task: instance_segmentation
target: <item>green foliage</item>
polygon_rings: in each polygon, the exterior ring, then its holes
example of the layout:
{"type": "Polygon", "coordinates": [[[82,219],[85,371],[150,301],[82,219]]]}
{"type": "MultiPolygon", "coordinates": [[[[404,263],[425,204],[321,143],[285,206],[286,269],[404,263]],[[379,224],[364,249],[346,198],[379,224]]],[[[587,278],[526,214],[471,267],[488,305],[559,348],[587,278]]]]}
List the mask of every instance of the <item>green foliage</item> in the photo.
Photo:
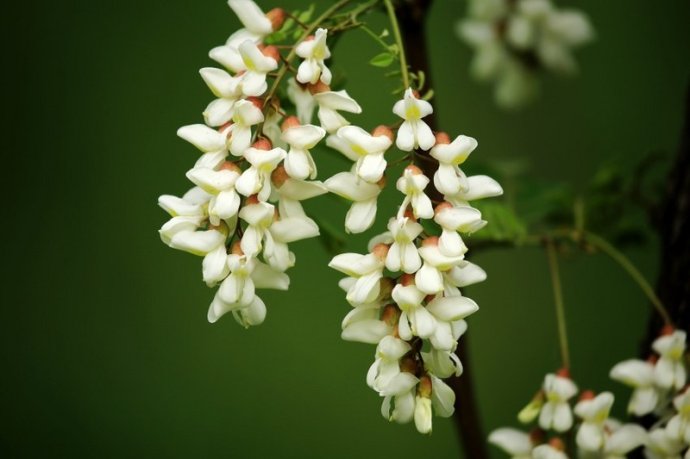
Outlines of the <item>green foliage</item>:
{"type": "Polygon", "coordinates": [[[380,67],[384,68],[389,66],[394,63],[396,56],[389,52],[383,52],[373,57],[369,62],[372,65],[376,67],[380,67]]]}

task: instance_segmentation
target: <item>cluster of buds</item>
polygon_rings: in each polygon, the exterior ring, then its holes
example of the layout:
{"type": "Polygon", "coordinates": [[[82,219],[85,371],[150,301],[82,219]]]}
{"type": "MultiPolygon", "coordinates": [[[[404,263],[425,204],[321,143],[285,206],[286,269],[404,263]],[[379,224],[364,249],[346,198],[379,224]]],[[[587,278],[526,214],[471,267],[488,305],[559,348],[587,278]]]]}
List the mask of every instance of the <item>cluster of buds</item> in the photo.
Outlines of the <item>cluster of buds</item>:
{"type": "Polygon", "coordinates": [[[295,52],[302,60],[289,90],[298,99],[297,116],[289,115],[280,109],[274,90],[269,91],[267,78],[279,78],[274,73],[283,58],[278,47],[264,44],[266,37],[282,27],[286,14],[281,8],[274,9],[265,14],[252,0],[227,0],[244,27],[231,35],[224,45],[213,48],[208,55],[225,68],[201,68],[200,75],[215,97],[203,112],[204,124],[184,125],[177,134],[203,152],[186,176],[195,186],[181,197],[162,195],[158,204],[172,216],[160,230],[160,236],[167,245],[203,257],[202,268],[203,280],[210,287],[219,286],[208,312],[208,320],[213,323],[229,311],[245,327],[261,324],[266,316],[266,305],[256,293],[256,288],[287,289],[290,281],[285,271],[294,265],[295,257],[288,247],[289,243],[319,235],[319,227],[304,211],[301,201],[326,193],[326,187],[316,179],[317,168],[309,151],[327,135],[348,123],[337,111],[361,112],[361,108],[343,91],[335,92],[329,90],[331,74],[324,61],[331,55],[326,43],[327,30],[321,29],[295,46],[295,52]],[[319,105],[320,126],[311,124],[314,105],[319,105]]]}
{"type": "Polygon", "coordinates": [[[690,388],[686,387],[687,370],[683,361],[686,348],[686,332],[666,329],[653,344],[654,356],[647,361],[637,360],[627,360],[614,366],[610,374],[611,378],[633,387],[634,391],[627,410],[639,420],[640,416],[653,414],[660,420],[648,431],[637,423],[623,424],[609,416],[614,400],[613,393],[584,391],[579,396],[579,401],[571,408],[570,401],[579,393],[567,370],[547,375],[541,388],[530,402],[518,415],[519,421],[528,425],[536,422],[536,426],[528,433],[512,428],[500,428],[490,433],[489,440],[514,458],[534,458],[565,459],[574,455],[569,456],[564,439],[572,432],[575,436],[575,445],[578,457],[593,457],[611,459],[622,458],[634,450],[643,447],[645,456],[650,459],[690,459],[690,388]]]}
{"type": "Polygon", "coordinates": [[[474,48],[476,53],[471,65],[472,74],[479,80],[495,82],[495,101],[503,107],[512,108],[520,106],[527,102],[536,94],[538,87],[535,71],[542,69],[562,74],[573,74],[578,68],[571,51],[593,39],[593,30],[586,16],[579,11],[556,8],[550,0],[470,0],[468,17],[459,23],[458,31],[461,38],[474,48]]]}
{"type": "Polygon", "coordinates": [[[407,166],[395,186],[404,196],[398,211],[388,222],[388,231],[372,238],[368,254],[346,253],[334,256],[329,266],[347,275],[340,283],[352,308],[342,322],[342,338],[377,345],[375,360],[367,373],[366,383],[383,397],[381,412],[387,420],[405,423],[413,421],[419,433],[431,433],[433,414],[447,418],[454,413],[455,393],[442,379],[462,374],[462,365],[455,353],[458,339],[467,329],[465,318],[478,310],[477,303],[461,294],[460,288],[485,280],[486,274],[480,267],[465,260],[466,246],[461,235],[472,233],[485,225],[480,212],[468,203],[473,200],[502,194],[501,186],[488,176],[467,176],[459,167],[477,146],[475,139],[461,135],[451,142],[447,134],[441,132],[434,134],[423,118],[432,113],[433,107],[409,89],[392,110],[403,120],[395,134],[391,128],[380,126],[369,133],[360,127],[344,126],[326,142],[353,161],[352,170],[335,175],[324,183],[329,190],[354,202],[345,221],[346,229],[352,233],[366,231],[375,221],[377,197],[385,184],[384,176],[387,166],[384,154],[394,143],[399,150],[427,156],[429,161],[437,160],[440,165],[432,178],[440,200],[427,189],[432,179],[414,164],[407,166]],[[439,234],[430,234],[420,222],[424,220],[439,234]]]}

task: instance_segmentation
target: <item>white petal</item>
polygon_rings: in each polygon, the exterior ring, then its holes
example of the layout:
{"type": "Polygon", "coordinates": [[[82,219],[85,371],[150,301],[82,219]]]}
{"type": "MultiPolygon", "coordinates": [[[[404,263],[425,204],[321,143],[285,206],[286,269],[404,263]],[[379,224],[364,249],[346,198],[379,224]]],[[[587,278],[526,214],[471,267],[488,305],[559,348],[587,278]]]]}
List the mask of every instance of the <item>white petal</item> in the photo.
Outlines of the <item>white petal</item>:
{"type": "Polygon", "coordinates": [[[253,33],[260,35],[266,35],[272,33],[272,25],[270,20],[265,15],[253,0],[228,0],[228,4],[235,13],[245,28],[253,33]]]}
{"type": "Polygon", "coordinates": [[[347,213],[345,223],[346,230],[351,233],[360,233],[365,231],[373,225],[376,216],[377,208],[377,203],[376,199],[359,202],[354,202],[347,213]]]}
{"type": "Polygon", "coordinates": [[[226,136],[223,134],[202,124],[196,124],[192,125],[184,126],[178,129],[177,135],[183,139],[189,142],[203,152],[213,152],[226,149],[226,136]]]}

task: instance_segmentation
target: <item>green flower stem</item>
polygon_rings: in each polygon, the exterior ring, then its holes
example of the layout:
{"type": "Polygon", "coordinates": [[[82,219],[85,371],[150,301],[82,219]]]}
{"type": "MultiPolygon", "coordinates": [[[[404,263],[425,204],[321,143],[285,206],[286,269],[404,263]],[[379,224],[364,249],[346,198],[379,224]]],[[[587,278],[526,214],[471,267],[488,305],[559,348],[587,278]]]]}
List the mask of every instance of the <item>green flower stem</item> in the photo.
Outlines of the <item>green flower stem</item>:
{"type": "Polygon", "coordinates": [[[562,364],[565,369],[570,369],[570,358],[565,313],[565,309],[563,299],[562,288],[560,278],[558,260],[555,245],[552,239],[548,238],[545,243],[550,272],[554,293],[554,301],[559,339],[562,364]]]}
{"type": "Polygon", "coordinates": [[[582,235],[585,241],[604,252],[621,266],[637,284],[653,305],[663,320],[666,325],[674,325],[668,312],[648,282],[633,263],[620,251],[602,237],[588,231],[584,231],[582,235]]]}
{"type": "Polygon", "coordinates": [[[404,90],[410,87],[410,80],[405,50],[398,21],[396,16],[394,7],[391,0],[383,0],[387,10],[391,26],[399,52],[399,58],[404,90]]]}

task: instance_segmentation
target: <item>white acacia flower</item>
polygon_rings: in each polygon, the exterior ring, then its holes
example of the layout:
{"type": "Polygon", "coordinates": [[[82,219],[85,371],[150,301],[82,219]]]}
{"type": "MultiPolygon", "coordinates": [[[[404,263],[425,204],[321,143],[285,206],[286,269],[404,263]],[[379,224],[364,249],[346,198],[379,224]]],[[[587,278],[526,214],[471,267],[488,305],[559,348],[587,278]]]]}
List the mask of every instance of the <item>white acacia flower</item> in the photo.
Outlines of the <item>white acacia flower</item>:
{"type": "Polygon", "coordinates": [[[259,201],[256,199],[248,199],[242,208],[239,213],[239,217],[248,224],[241,239],[241,251],[248,257],[253,257],[257,255],[263,247],[263,240],[266,233],[273,222],[275,214],[275,207],[267,202],[259,201]]]}
{"type": "Polygon", "coordinates": [[[452,389],[432,373],[422,377],[419,384],[415,404],[415,409],[414,416],[415,426],[419,432],[424,434],[431,433],[432,429],[432,413],[442,417],[450,417],[454,413],[455,395],[452,389]]]}
{"type": "Polygon", "coordinates": [[[555,447],[550,444],[543,444],[535,447],[532,453],[532,459],[568,459],[568,457],[563,450],[555,447]]]}
{"type": "Polygon", "coordinates": [[[265,119],[261,129],[263,137],[264,136],[269,140],[272,146],[278,147],[286,150],[288,146],[282,139],[282,133],[281,126],[283,119],[283,115],[277,110],[273,106],[269,105],[266,110],[265,119]]]}
{"type": "Polygon", "coordinates": [[[690,446],[690,388],[686,388],[684,392],[677,396],[673,400],[673,404],[678,413],[669,420],[666,429],[669,435],[673,438],[682,440],[686,445],[690,446]]]}
{"type": "Polygon", "coordinates": [[[250,146],[252,136],[251,127],[264,121],[263,111],[257,106],[262,103],[258,100],[240,100],[235,104],[232,119],[233,123],[229,129],[230,136],[229,145],[230,152],[235,156],[242,156],[250,146]]]}
{"type": "Polygon", "coordinates": [[[310,124],[312,120],[314,110],[316,107],[316,100],[309,90],[294,79],[289,79],[287,86],[287,95],[289,99],[295,106],[297,116],[301,124],[310,124]]]}
{"type": "Polygon", "coordinates": [[[608,392],[603,392],[595,397],[588,399],[583,399],[576,404],[574,410],[575,414],[582,419],[582,423],[579,428],[576,437],[576,441],[578,446],[581,450],[593,452],[601,450],[605,443],[605,424],[609,416],[610,411],[614,401],[614,397],[612,393],[608,392]]]}
{"type": "Polygon", "coordinates": [[[461,295],[460,288],[482,282],[486,279],[487,276],[485,271],[477,265],[467,261],[463,261],[462,263],[443,273],[444,287],[444,296],[456,296],[461,295]]]}
{"type": "Polygon", "coordinates": [[[602,459],[625,459],[631,451],[647,443],[647,431],[639,425],[635,424],[616,425],[612,422],[608,422],[606,428],[602,453],[602,459]]]}
{"type": "Polygon", "coordinates": [[[474,301],[467,297],[461,296],[437,296],[427,304],[426,309],[435,318],[436,326],[433,335],[430,336],[430,343],[436,349],[448,351],[452,351],[456,348],[458,336],[458,331],[464,332],[465,326],[464,319],[479,310],[479,306],[474,301]]]}
{"type": "Polygon", "coordinates": [[[353,253],[346,253],[340,254],[334,257],[329,264],[330,267],[356,279],[356,280],[348,290],[346,298],[348,302],[356,304],[371,303],[375,301],[380,292],[380,281],[383,276],[384,263],[388,248],[384,245],[375,246],[371,253],[364,255],[353,253]]]}
{"type": "Polygon", "coordinates": [[[577,387],[570,378],[553,374],[547,374],[544,381],[543,388],[546,397],[546,401],[542,407],[539,417],[539,424],[542,429],[552,429],[560,432],[564,432],[570,429],[573,423],[573,418],[571,408],[568,402],[577,392],[577,387]]]}
{"type": "Polygon", "coordinates": [[[186,125],[178,129],[177,134],[179,137],[187,141],[204,153],[198,160],[195,167],[204,167],[214,169],[224,162],[228,154],[227,143],[227,131],[220,132],[202,124],[186,125]]]}
{"type": "MultiPolygon", "coordinates": [[[[433,347],[427,352],[422,352],[422,356],[426,370],[436,375],[441,378],[447,378],[454,375],[459,377],[463,371],[463,366],[458,356],[452,351],[438,349],[433,347]]],[[[454,327],[454,335],[456,340],[467,330],[466,322],[459,321],[455,324],[462,325],[454,327]]]]}
{"type": "Polygon", "coordinates": [[[406,273],[411,274],[419,270],[422,264],[421,258],[418,252],[414,241],[423,232],[423,227],[411,217],[393,218],[389,219],[388,228],[392,237],[392,242],[386,260],[386,266],[390,271],[395,272],[402,271],[406,273]]]}
{"type": "Polygon", "coordinates": [[[261,96],[267,89],[266,74],[277,69],[278,65],[277,59],[269,54],[278,55],[278,50],[274,47],[266,47],[263,52],[259,49],[255,42],[251,40],[246,40],[239,45],[238,50],[244,64],[245,70],[239,77],[241,82],[241,91],[244,96],[261,96]]]}
{"type": "Polygon", "coordinates": [[[194,183],[212,196],[208,205],[208,210],[209,220],[212,225],[219,225],[221,220],[228,220],[237,215],[240,204],[240,198],[235,189],[235,184],[240,175],[240,169],[234,163],[226,162],[221,166],[220,170],[215,170],[207,168],[196,167],[188,171],[186,176],[194,183]]]}
{"type": "Polygon", "coordinates": [[[348,94],[346,90],[332,91],[329,89],[322,92],[315,93],[313,97],[318,106],[318,110],[317,115],[321,125],[329,134],[333,134],[339,129],[350,124],[339,112],[340,111],[356,114],[360,114],[362,109],[358,103],[348,94]]]}
{"type": "Polygon", "coordinates": [[[687,379],[686,371],[683,362],[683,358],[686,347],[686,334],[684,331],[676,330],[669,334],[666,334],[658,338],[653,342],[652,347],[660,356],[654,368],[654,375],[656,385],[662,388],[679,390],[684,387],[687,379]]]}
{"type": "Polygon", "coordinates": [[[266,142],[259,141],[255,143],[255,146],[247,149],[244,153],[245,159],[250,163],[250,167],[245,170],[237,180],[235,186],[238,192],[246,197],[257,194],[259,201],[266,201],[269,197],[271,193],[271,174],[277,166],[286,156],[286,152],[280,148],[269,149],[270,145],[266,142]]]}
{"type": "Polygon", "coordinates": [[[320,127],[309,124],[300,126],[299,121],[296,117],[290,117],[284,121],[283,127],[282,140],[289,144],[290,149],[286,156],[284,165],[287,172],[290,177],[300,180],[308,178],[314,179],[317,174],[317,169],[309,150],[322,140],[326,133],[325,130],[320,127]]]}
{"type": "Polygon", "coordinates": [[[433,108],[429,102],[416,98],[411,88],[408,88],[405,93],[404,98],[396,103],[393,108],[393,112],[404,120],[397,133],[396,144],[399,149],[405,151],[410,151],[417,148],[424,150],[429,150],[435,144],[435,137],[429,126],[421,119],[433,113],[433,108]]]}
{"type": "Polygon", "coordinates": [[[449,203],[445,202],[440,204],[436,207],[434,220],[442,229],[442,233],[439,239],[439,249],[441,253],[447,256],[461,256],[466,253],[467,248],[458,232],[471,233],[485,226],[487,222],[481,219],[481,212],[474,208],[469,206],[464,206],[454,207],[449,203]]]}
{"type": "Polygon", "coordinates": [[[208,311],[208,321],[214,323],[226,313],[232,311],[238,323],[246,327],[260,324],[265,319],[266,311],[264,303],[255,293],[256,289],[271,289],[286,290],[289,286],[289,277],[284,273],[277,271],[253,258],[248,258],[237,249],[227,256],[227,262],[230,273],[221,284],[208,311]]]}
{"type": "Polygon", "coordinates": [[[426,238],[422,243],[422,247],[418,248],[419,253],[423,260],[423,264],[420,270],[415,273],[415,282],[418,288],[423,292],[427,294],[436,294],[444,291],[445,286],[443,273],[450,271],[453,267],[458,266],[463,262],[462,256],[450,257],[443,254],[440,250],[438,237],[433,236],[426,238]]]}
{"type": "MultiPolygon", "coordinates": [[[[342,332],[341,337],[347,341],[353,341],[371,344],[377,344],[385,337],[393,334],[393,327],[397,322],[399,315],[399,310],[392,304],[382,307],[385,303],[390,303],[390,295],[392,288],[392,280],[388,278],[382,278],[380,282],[379,293],[375,301],[368,303],[352,303],[353,309],[346,315],[341,324],[342,332]]],[[[340,280],[339,285],[345,292],[349,291],[358,280],[352,277],[347,277],[340,280]]]]}
{"type": "Polygon", "coordinates": [[[370,134],[360,127],[354,126],[345,126],[340,128],[335,136],[330,136],[327,140],[327,145],[339,151],[351,160],[356,162],[354,170],[358,177],[370,183],[376,183],[383,177],[387,163],[384,157],[384,153],[392,145],[392,131],[385,126],[379,126],[370,134]]]}
{"type": "Polygon", "coordinates": [[[237,101],[241,98],[242,94],[241,83],[241,77],[233,77],[224,70],[208,67],[200,69],[200,75],[211,91],[218,98],[209,103],[203,113],[205,122],[210,126],[220,126],[228,122],[232,119],[237,101]]]}
{"type": "Polygon", "coordinates": [[[308,39],[300,43],[295,49],[296,54],[300,57],[304,59],[298,68],[296,80],[304,84],[309,83],[314,84],[320,81],[329,86],[332,76],[331,72],[325,64],[324,60],[330,58],[330,51],[327,45],[327,29],[319,28],[312,39],[308,39]]]}
{"type": "Polygon", "coordinates": [[[660,390],[655,386],[654,369],[654,365],[649,362],[635,359],[631,359],[616,364],[611,370],[609,376],[613,379],[633,388],[633,392],[627,408],[628,412],[638,416],[643,416],[654,411],[659,404],[660,396],[660,390]]]}
{"type": "Polygon", "coordinates": [[[209,53],[210,57],[224,66],[234,72],[240,72],[246,69],[243,61],[238,50],[239,45],[248,39],[257,44],[267,35],[281,27],[285,17],[284,11],[278,8],[271,10],[266,14],[251,0],[228,0],[228,4],[238,17],[244,27],[238,30],[229,37],[224,45],[213,48],[209,53]]]}
{"type": "Polygon", "coordinates": [[[367,376],[367,384],[382,396],[391,396],[400,395],[409,391],[418,384],[419,379],[411,373],[405,371],[401,371],[400,365],[400,361],[411,349],[410,345],[406,342],[398,338],[391,336],[386,336],[379,343],[376,350],[376,359],[369,369],[367,376]]]}
{"type": "Polygon", "coordinates": [[[275,193],[275,197],[278,201],[279,212],[282,217],[288,217],[301,218],[310,222],[316,225],[314,221],[306,215],[300,202],[323,194],[328,191],[322,182],[318,181],[306,181],[294,179],[289,176],[284,166],[280,165],[271,173],[272,188],[275,193]]]}
{"type": "Polygon", "coordinates": [[[390,421],[394,421],[402,424],[410,422],[414,418],[416,400],[415,399],[415,391],[411,390],[403,394],[392,396],[386,396],[382,402],[381,413],[384,418],[390,421]]]}
{"type": "Polygon", "coordinates": [[[461,191],[454,195],[446,195],[445,199],[456,207],[463,206],[469,206],[470,201],[499,196],[503,194],[503,190],[499,183],[490,177],[483,175],[476,175],[467,178],[468,190],[461,191]]]}
{"type": "Polygon", "coordinates": [[[439,192],[445,195],[455,195],[462,191],[468,191],[469,185],[466,176],[459,166],[463,164],[478,144],[474,138],[462,135],[458,136],[453,142],[449,142],[448,136],[439,134],[436,138],[438,139],[437,143],[430,151],[430,155],[439,161],[438,169],[435,173],[433,178],[435,186],[439,192]]]}
{"type": "Polygon", "coordinates": [[[489,443],[492,443],[511,456],[512,459],[532,459],[532,453],[534,446],[529,434],[513,428],[500,428],[491,432],[488,438],[489,443]]]}
{"type": "Polygon", "coordinates": [[[329,191],[353,202],[353,203],[346,215],[345,224],[346,231],[352,233],[360,233],[365,231],[373,225],[376,216],[377,208],[377,200],[383,186],[383,180],[377,184],[372,184],[359,179],[353,172],[341,172],[326,180],[324,184],[329,191]]]}
{"type": "Polygon", "coordinates": [[[430,181],[417,166],[411,165],[406,167],[402,176],[396,181],[396,188],[405,195],[403,202],[400,207],[398,217],[402,216],[407,209],[407,205],[411,205],[414,217],[419,218],[429,219],[434,216],[434,212],[430,198],[423,192],[430,181]]]}
{"type": "Polygon", "coordinates": [[[645,448],[645,455],[647,459],[681,459],[681,454],[685,446],[682,441],[681,441],[669,434],[667,430],[663,428],[657,428],[649,432],[648,441],[645,448]]]}
{"type": "Polygon", "coordinates": [[[408,275],[404,275],[401,279],[402,283],[395,286],[392,292],[392,297],[402,312],[399,320],[398,329],[399,336],[405,340],[410,340],[415,336],[425,339],[430,337],[434,333],[436,326],[436,320],[433,316],[422,303],[426,297],[425,293],[412,283],[412,278],[408,275]]]}
{"type": "Polygon", "coordinates": [[[280,271],[285,271],[290,267],[294,266],[295,258],[293,253],[289,251],[288,244],[296,241],[315,237],[319,235],[319,228],[311,219],[299,217],[283,217],[285,218],[275,219],[264,235],[265,239],[264,252],[264,258],[270,266],[280,271]]]}

